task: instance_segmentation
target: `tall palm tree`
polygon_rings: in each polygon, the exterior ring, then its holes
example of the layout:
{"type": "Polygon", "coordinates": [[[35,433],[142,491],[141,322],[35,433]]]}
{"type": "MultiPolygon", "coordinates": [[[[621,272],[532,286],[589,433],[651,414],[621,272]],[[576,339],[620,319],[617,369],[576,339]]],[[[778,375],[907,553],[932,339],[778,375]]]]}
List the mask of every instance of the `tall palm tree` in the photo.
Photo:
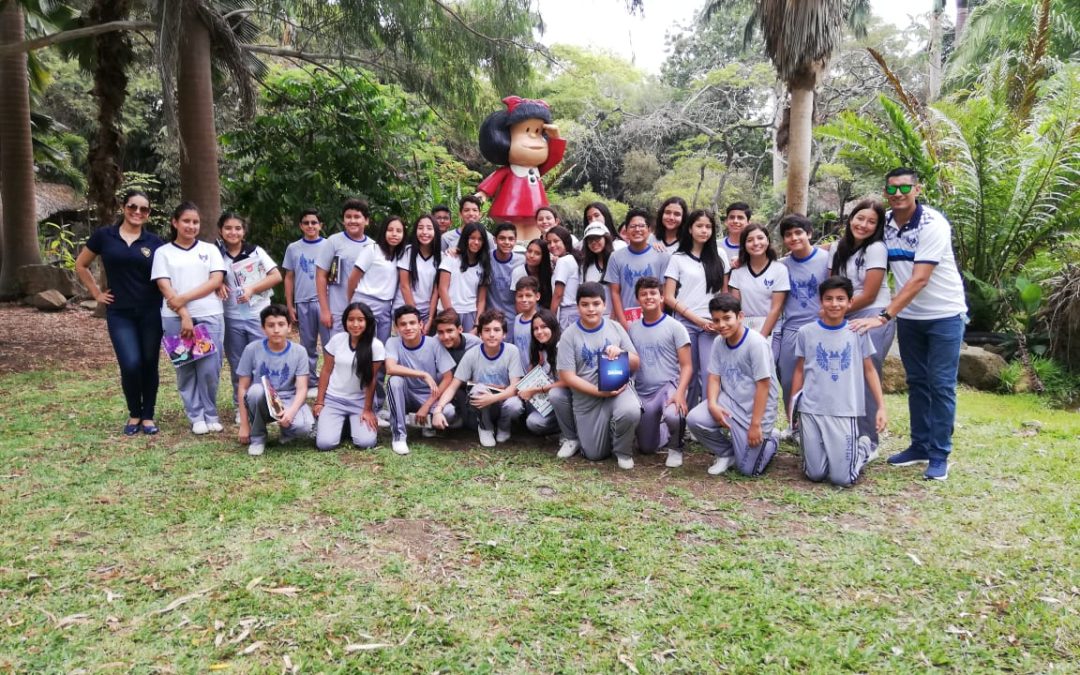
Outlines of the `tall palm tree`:
{"type": "MultiPolygon", "coordinates": [[[[813,117],[815,90],[833,53],[841,42],[844,26],[849,25],[858,34],[865,33],[865,22],[869,12],[869,0],[758,0],[747,26],[746,37],[752,37],[755,25],[764,33],[765,51],[790,95],[790,107],[788,141],[788,165],[785,212],[805,213],[808,207],[808,195],[811,160],[813,117]]],[[[712,0],[705,10],[705,17],[710,16],[713,10],[731,0],[712,0]]]]}
{"type": "MultiPolygon", "coordinates": [[[[30,126],[29,89],[26,53],[0,55],[0,89],[4,94],[4,103],[0,107],[0,197],[3,207],[2,259],[0,263],[0,299],[11,299],[18,296],[19,288],[16,272],[20,266],[41,263],[36,224],[32,135],[30,126]]],[[[25,19],[21,5],[11,0],[0,2],[0,44],[22,42],[25,36],[25,19]]]]}

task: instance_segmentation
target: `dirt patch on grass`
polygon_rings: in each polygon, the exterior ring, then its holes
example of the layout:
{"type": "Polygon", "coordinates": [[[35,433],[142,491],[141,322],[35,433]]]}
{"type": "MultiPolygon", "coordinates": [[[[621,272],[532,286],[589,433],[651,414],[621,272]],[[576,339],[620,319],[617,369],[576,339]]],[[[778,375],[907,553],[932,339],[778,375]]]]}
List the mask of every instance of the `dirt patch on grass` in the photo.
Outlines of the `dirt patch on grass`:
{"type": "Polygon", "coordinates": [[[80,309],[69,309],[53,313],[47,313],[13,303],[0,303],[0,375],[60,367],[68,371],[84,371],[100,368],[114,362],[114,356],[104,320],[94,318],[91,312],[80,309]]]}
{"type": "Polygon", "coordinates": [[[372,539],[372,548],[399,554],[404,558],[425,567],[431,564],[439,564],[444,556],[456,557],[461,547],[458,538],[451,530],[436,522],[426,519],[412,519],[392,518],[382,523],[366,526],[363,531],[372,539]]]}

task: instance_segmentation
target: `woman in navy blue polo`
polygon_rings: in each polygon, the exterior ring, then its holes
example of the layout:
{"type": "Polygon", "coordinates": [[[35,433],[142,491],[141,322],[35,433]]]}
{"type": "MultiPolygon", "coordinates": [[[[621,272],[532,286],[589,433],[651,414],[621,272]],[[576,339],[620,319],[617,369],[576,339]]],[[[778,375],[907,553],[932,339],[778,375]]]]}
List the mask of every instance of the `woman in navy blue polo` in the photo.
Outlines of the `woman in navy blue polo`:
{"type": "Polygon", "coordinates": [[[133,190],[124,195],[122,214],[115,225],[100,228],[93,233],[76,260],[76,270],[80,280],[95,300],[105,305],[107,328],[120,366],[121,382],[130,415],[122,433],[131,436],[141,432],[150,435],[159,433],[154,421],[159,378],[158,368],[162,326],[160,317],[161,295],[150,274],[155,250],[165,242],[145,228],[150,212],[148,196],[141,191],[133,190]],[[109,288],[99,290],[89,266],[98,255],[102,258],[109,288]]]}

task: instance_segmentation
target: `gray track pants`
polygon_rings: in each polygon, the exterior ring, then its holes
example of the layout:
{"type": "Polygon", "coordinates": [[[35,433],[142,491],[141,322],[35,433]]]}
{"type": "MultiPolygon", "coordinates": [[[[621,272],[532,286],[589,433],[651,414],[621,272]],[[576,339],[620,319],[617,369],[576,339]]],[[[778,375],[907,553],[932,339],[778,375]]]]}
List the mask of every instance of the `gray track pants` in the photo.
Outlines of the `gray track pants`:
{"type": "Polygon", "coordinates": [[[230,366],[230,378],[232,386],[232,398],[234,407],[237,406],[237,390],[239,377],[236,371],[244,350],[250,343],[265,337],[259,318],[230,318],[226,317],[224,321],[225,326],[224,335],[224,352],[230,366]]]}
{"type": "Polygon", "coordinates": [[[857,480],[871,451],[871,444],[869,438],[858,436],[858,418],[799,413],[799,434],[803,457],[804,472],[810,480],[817,482],[827,479],[831,484],[848,487],[857,480]]]}
{"type": "Polygon", "coordinates": [[[319,320],[319,305],[317,299],[295,303],[300,341],[308,354],[309,362],[309,372],[313,379],[317,379],[318,343],[321,338],[321,344],[325,346],[330,336],[330,330],[322,325],[319,320]]]}
{"type": "MultiPolygon", "coordinates": [[[[215,353],[176,369],[177,386],[189,421],[193,424],[200,421],[211,423],[219,422],[216,400],[220,377],[222,358],[224,325],[222,315],[194,318],[193,323],[206,325],[208,331],[217,348],[215,353]]],[[[180,317],[162,317],[163,333],[175,335],[180,332],[181,321],[180,317]]]]}
{"type": "MultiPolygon", "coordinates": [[[[387,404],[391,415],[390,420],[393,440],[404,440],[406,436],[406,413],[418,411],[430,394],[430,390],[419,380],[397,376],[390,376],[387,381],[387,404]],[[410,386],[410,382],[419,383],[419,388],[410,386]]],[[[443,408],[443,413],[450,424],[456,419],[456,411],[452,402],[446,404],[443,408]]]]}
{"type": "Polygon", "coordinates": [[[370,448],[376,446],[377,436],[377,429],[372,429],[367,426],[362,419],[363,403],[343,400],[326,394],[316,429],[316,447],[320,450],[332,450],[340,444],[345,419],[349,419],[352,442],[356,446],[362,448],[370,448]]]}
{"type": "Polygon", "coordinates": [[[681,451],[683,447],[682,431],[686,421],[678,413],[674,404],[665,405],[677,389],[674,384],[668,384],[649,397],[640,397],[642,412],[636,435],[638,450],[646,454],[652,454],[665,445],[681,451]]]}
{"type": "Polygon", "coordinates": [[[764,441],[758,446],[750,447],[747,440],[747,427],[733,417],[729,418],[731,429],[724,427],[717,423],[708,409],[708,403],[704,401],[691,410],[687,418],[687,426],[698,441],[717,457],[734,457],[736,469],[745,476],[756,476],[763,473],[776,452],[779,440],[778,434],[772,429],[763,429],[764,441]]]}
{"type": "Polygon", "coordinates": [[[601,398],[575,392],[568,396],[552,400],[560,424],[565,430],[568,440],[579,440],[583,457],[595,461],[606,459],[613,453],[618,457],[632,457],[636,428],[641,418],[641,405],[636,393],[629,386],[615,398],[601,398]]]}
{"type": "MultiPolygon", "coordinates": [[[[491,431],[510,431],[512,423],[520,418],[523,410],[523,401],[515,395],[501,402],[482,408],[477,408],[468,403],[469,408],[479,421],[479,429],[491,431]]],[[[480,383],[472,387],[470,394],[490,393],[489,389],[480,383]]]]}
{"type": "MultiPolygon", "coordinates": [[[[269,412],[264,390],[261,383],[252,383],[246,392],[245,401],[248,411],[250,430],[250,437],[252,442],[265,442],[267,435],[267,425],[274,421],[269,412]]],[[[288,428],[281,428],[281,441],[286,441],[298,438],[310,438],[314,425],[314,418],[309,405],[302,405],[288,428]]],[[[279,395],[285,406],[291,405],[293,398],[279,395]]]]}

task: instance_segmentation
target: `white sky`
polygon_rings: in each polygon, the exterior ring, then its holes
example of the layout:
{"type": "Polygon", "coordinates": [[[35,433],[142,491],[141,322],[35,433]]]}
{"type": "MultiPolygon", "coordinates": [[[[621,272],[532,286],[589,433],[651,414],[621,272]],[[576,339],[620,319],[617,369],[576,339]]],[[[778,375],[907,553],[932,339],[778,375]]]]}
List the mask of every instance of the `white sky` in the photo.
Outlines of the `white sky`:
{"type": "MultiPolygon", "coordinates": [[[[536,0],[546,25],[546,31],[541,41],[546,44],[564,43],[581,46],[591,46],[612,52],[630,61],[647,72],[658,73],[665,58],[664,34],[675,25],[689,23],[704,4],[704,0],[644,0],[644,15],[631,17],[627,12],[624,0],[536,0]]],[[[910,16],[929,13],[934,0],[870,0],[874,14],[898,26],[908,26],[910,16]]],[[[947,0],[947,13],[951,19],[955,17],[955,4],[953,0],[947,0]]]]}

